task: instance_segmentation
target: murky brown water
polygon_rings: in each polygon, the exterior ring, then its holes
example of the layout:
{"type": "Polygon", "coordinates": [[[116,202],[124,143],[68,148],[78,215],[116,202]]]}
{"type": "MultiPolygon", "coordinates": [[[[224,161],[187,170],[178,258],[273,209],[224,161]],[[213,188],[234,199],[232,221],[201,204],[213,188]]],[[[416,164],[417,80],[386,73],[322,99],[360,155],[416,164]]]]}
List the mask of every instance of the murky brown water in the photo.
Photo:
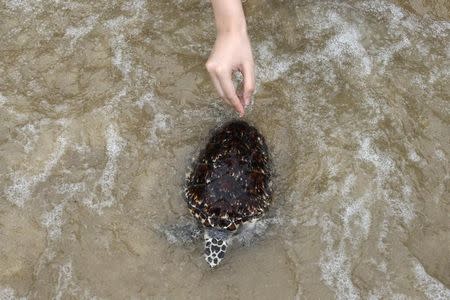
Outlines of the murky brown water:
{"type": "Polygon", "coordinates": [[[409,298],[450,299],[450,85],[450,6],[447,0],[425,1],[247,1],[245,6],[257,64],[257,89],[254,103],[245,119],[258,127],[265,135],[273,153],[277,173],[275,203],[267,218],[259,224],[257,237],[235,245],[221,267],[211,271],[201,257],[202,243],[179,229],[191,221],[181,195],[184,174],[191,159],[205,141],[209,129],[235,116],[217,98],[203,66],[214,39],[212,15],[208,1],[97,1],[5,0],[0,3],[0,299],[168,298],[353,299],[409,298]]]}

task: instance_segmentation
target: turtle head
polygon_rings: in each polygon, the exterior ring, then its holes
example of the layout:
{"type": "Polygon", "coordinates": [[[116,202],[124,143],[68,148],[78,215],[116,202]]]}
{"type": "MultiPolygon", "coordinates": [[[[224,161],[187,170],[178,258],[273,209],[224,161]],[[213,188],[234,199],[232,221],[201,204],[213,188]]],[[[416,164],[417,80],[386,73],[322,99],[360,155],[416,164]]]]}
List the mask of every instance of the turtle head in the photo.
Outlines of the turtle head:
{"type": "Polygon", "coordinates": [[[205,241],[204,255],[205,259],[210,266],[212,268],[216,267],[223,259],[228,248],[230,239],[230,235],[229,231],[225,230],[216,229],[212,228],[213,229],[206,229],[204,237],[205,241]]]}

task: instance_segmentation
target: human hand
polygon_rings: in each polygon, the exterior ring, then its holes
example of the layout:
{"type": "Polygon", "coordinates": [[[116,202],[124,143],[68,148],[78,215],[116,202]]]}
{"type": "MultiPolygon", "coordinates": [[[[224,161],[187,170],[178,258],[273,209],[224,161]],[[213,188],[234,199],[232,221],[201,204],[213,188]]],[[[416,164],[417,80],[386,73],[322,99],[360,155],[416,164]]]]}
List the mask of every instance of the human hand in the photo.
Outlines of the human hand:
{"type": "Polygon", "coordinates": [[[245,107],[249,105],[252,94],[255,88],[255,84],[254,63],[249,39],[246,33],[225,32],[218,35],[212,52],[206,64],[206,67],[211,77],[213,83],[220,97],[229,104],[233,106],[238,113],[243,117],[245,107]],[[244,77],[243,94],[238,95],[233,84],[232,76],[235,71],[240,71],[244,77]]]}
{"type": "MultiPolygon", "coordinates": [[[[234,107],[241,117],[244,115],[244,109],[250,102],[251,97],[255,88],[255,81],[254,62],[250,43],[245,26],[234,26],[240,23],[246,24],[240,5],[240,1],[236,2],[236,12],[230,13],[230,15],[234,16],[243,21],[237,22],[231,22],[232,17],[228,16],[224,17],[225,21],[217,20],[220,16],[219,13],[223,13],[234,3],[221,0],[220,5],[229,5],[229,7],[217,9],[216,18],[218,30],[218,34],[211,55],[206,63],[206,67],[211,77],[213,83],[218,93],[223,100],[234,107]],[[232,78],[235,71],[239,71],[242,73],[244,80],[242,95],[238,95],[235,89],[232,78]]],[[[217,3],[213,2],[213,5],[218,5],[217,3]]]]}

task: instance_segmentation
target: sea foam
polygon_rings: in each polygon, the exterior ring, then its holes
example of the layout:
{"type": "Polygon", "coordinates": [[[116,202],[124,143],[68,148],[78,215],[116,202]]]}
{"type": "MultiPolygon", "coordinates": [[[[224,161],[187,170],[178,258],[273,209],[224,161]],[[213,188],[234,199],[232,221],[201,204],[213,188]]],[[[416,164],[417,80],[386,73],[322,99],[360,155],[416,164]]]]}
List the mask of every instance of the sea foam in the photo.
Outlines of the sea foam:
{"type": "Polygon", "coordinates": [[[34,188],[38,183],[46,181],[50,175],[52,169],[56,166],[63,154],[64,154],[67,142],[66,138],[62,134],[57,140],[56,145],[56,149],[51,155],[49,160],[45,164],[43,169],[40,173],[36,175],[32,175],[24,174],[20,172],[14,172],[12,176],[13,181],[12,185],[6,188],[5,193],[8,200],[12,203],[20,207],[23,207],[25,203],[29,200],[34,188]]]}
{"type": "Polygon", "coordinates": [[[126,141],[119,135],[117,127],[115,124],[110,124],[106,130],[106,150],[107,160],[106,165],[100,178],[96,185],[97,187],[99,184],[101,191],[101,195],[96,195],[98,196],[91,195],[83,200],[83,203],[88,207],[100,214],[104,208],[110,207],[115,203],[116,199],[113,194],[113,190],[117,173],[117,169],[118,157],[126,145],[126,141]],[[93,197],[100,197],[102,200],[95,201],[93,197]]]}
{"type": "Polygon", "coordinates": [[[424,292],[428,299],[439,300],[446,300],[450,299],[450,290],[442,283],[428,274],[425,270],[420,262],[414,259],[413,264],[414,262],[414,271],[417,282],[414,286],[424,292]]]}

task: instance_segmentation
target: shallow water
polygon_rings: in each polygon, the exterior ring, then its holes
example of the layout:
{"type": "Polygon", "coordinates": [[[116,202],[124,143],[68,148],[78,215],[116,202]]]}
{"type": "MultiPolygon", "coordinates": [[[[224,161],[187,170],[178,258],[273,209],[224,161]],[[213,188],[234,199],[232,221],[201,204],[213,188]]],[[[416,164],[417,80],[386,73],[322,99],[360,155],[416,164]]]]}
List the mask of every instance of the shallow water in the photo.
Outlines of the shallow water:
{"type": "Polygon", "coordinates": [[[329,299],[389,298],[450,299],[450,104],[450,7],[447,1],[247,1],[245,5],[257,67],[257,88],[255,99],[245,119],[259,128],[266,138],[272,152],[276,172],[274,205],[265,219],[260,222],[253,236],[244,236],[236,243],[220,267],[211,271],[201,257],[202,243],[180,194],[186,169],[213,127],[236,116],[216,96],[203,66],[215,37],[209,1],[59,1],[4,0],[0,7],[0,299],[135,298],[194,298],[329,299]]]}

